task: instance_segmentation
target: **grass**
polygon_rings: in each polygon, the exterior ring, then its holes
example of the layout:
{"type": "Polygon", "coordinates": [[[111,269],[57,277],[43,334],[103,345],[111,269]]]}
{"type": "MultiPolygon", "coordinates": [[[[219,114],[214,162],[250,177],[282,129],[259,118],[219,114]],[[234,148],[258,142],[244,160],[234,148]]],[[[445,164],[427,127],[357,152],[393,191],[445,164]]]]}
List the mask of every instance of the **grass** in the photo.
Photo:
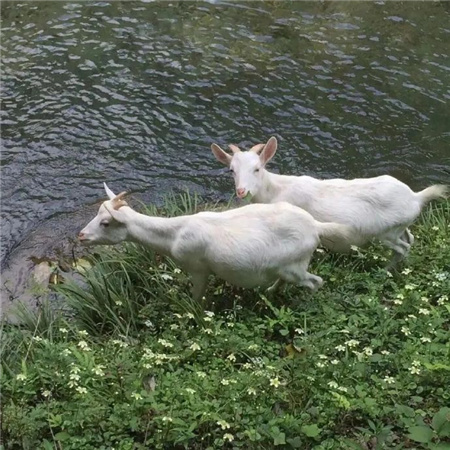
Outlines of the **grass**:
{"type": "MultiPolygon", "coordinates": [[[[172,262],[133,244],[104,249],[94,257],[92,267],[83,269],[83,285],[60,285],[68,306],[57,312],[44,302],[36,313],[22,309],[22,325],[3,324],[1,348],[2,428],[2,449],[204,449],[227,448],[259,449],[286,448],[313,449],[450,449],[450,319],[450,202],[442,202],[427,209],[412,230],[417,238],[408,261],[395,273],[384,270],[388,251],[376,246],[344,256],[318,252],[310,268],[327,282],[315,296],[298,287],[290,286],[269,301],[263,291],[238,290],[211,278],[206,304],[195,304],[189,297],[189,278],[172,262]]],[[[187,194],[180,199],[170,198],[164,210],[151,213],[176,215],[199,210],[201,202],[187,194]]]]}

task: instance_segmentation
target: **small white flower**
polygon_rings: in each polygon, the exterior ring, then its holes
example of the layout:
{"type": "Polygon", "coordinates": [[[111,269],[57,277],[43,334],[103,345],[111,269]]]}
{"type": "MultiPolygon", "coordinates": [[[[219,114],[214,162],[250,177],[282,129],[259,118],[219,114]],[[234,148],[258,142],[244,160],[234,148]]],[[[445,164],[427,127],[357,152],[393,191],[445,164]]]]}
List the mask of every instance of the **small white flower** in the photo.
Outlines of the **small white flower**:
{"type": "Polygon", "coordinates": [[[439,227],[437,226],[433,226],[432,229],[434,231],[439,231],[439,227]]]}
{"type": "Polygon", "coordinates": [[[393,303],[399,305],[400,305],[404,302],[402,300],[398,299],[394,299],[393,303]]]}
{"type": "Polygon", "coordinates": [[[242,366],[243,369],[249,369],[253,366],[251,364],[247,362],[248,363],[244,363],[242,366]]]}
{"type": "Polygon", "coordinates": [[[84,337],[88,336],[88,334],[86,330],[79,330],[78,333],[80,336],[86,336],[84,337]]]}
{"type": "Polygon", "coordinates": [[[278,388],[279,387],[281,383],[278,377],[274,378],[270,380],[270,385],[276,387],[274,388],[278,388]]]}
{"type": "Polygon", "coordinates": [[[340,360],[334,359],[332,361],[331,359],[331,364],[336,365],[340,362],[338,361],[340,360]]]}
{"type": "Polygon", "coordinates": [[[115,301],[115,305],[120,306],[124,305],[123,304],[123,302],[119,300],[117,301],[115,301]]]}
{"type": "Polygon", "coordinates": [[[131,394],[132,395],[130,396],[136,400],[142,400],[143,398],[141,394],[139,393],[134,392],[131,394]]]}
{"type": "Polygon", "coordinates": [[[146,320],[144,323],[146,327],[153,327],[153,322],[150,320],[146,320]]]}
{"type": "Polygon", "coordinates": [[[335,389],[338,388],[338,384],[334,381],[330,381],[329,383],[328,381],[328,386],[335,389]]]}
{"type": "Polygon", "coordinates": [[[65,328],[59,328],[59,331],[64,334],[67,334],[68,332],[69,331],[65,328]]]}
{"type": "Polygon", "coordinates": [[[197,351],[201,349],[201,348],[197,343],[193,343],[189,348],[194,351],[197,351]]]}
{"type": "Polygon", "coordinates": [[[390,352],[386,350],[382,350],[380,353],[384,355],[389,355],[390,353],[390,352]]]}
{"type": "Polygon", "coordinates": [[[182,271],[178,268],[176,268],[172,271],[176,274],[180,274],[181,272],[182,271]]]}
{"type": "Polygon", "coordinates": [[[92,370],[92,372],[98,376],[104,376],[105,374],[103,370],[104,366],[102,365],[96,365],[92,370]]]}
{"type": "Polygon", "coordinates": [[[120,340],[112,340],[111,342],[116,345],[117,345],[122,348],[126,348],[128,347],[128,343],[125,342],[120,340]]]}
{"type": "Polygon", "coordinates": [[[409,329],[405,326],[404,325],[401,329],[401,331],[406,335],[404,336],[408,336],[412,334],[411,333],[409,329]]]}
{"type": "Polygon", "coordinates": [[[27,379],[25,378],[27,378],[25,374],[18,374],[16,377],[16,379],[19,381],[23,381],[27,379]]]}
{"type": "Polygon", "coordinates": [[[251,395],[252,395],[256,396],[256,390],[253,388],[249,388],[247,391],[248,394],[251,395]]]}
{"type": "Polygon", "coordinates": [[[359,251],[359,247],[355,245],[351,245],[351,247],[350,247],[352,251],[359,251]]]}
{"type": "Polygon", "coordinates": [[[321,362],[317,362],[316,365],[317,367],[321,368],[325,367],[325,364],[321,362]]]}
{"type": "Polygon", "coordinates": [[[429,302],[429,299],[427,297],[423,296],[422,296],[420,300],[423,302],[429,302]]]}
{"type": "Polygon", "coordinates": [[[211,334],[209,335],[213,334],[213,330],[209,328],[204,329],[202,331],[206,334],[211,334]]]}
{"type": "Polygon", "coordinates": [[[441,273],[437,273],[435,276],[435,278],[439,280],[439,281],[443,281],[447,279],[448,278],[448,274],[447,272],[443,272],[441,273]]]}
{"type": "Polygon", "coordinates": [[[364,353],[368,356],[372,356],[373,352],[373,350],[369,347],[365,347],[363,350],[364,353]]]}
{"type": "Polygon", "coordinates": [[[189,319],[194,319],[194,315],[191,313],[187,313],[183,316],[189,319]]]}
{"type": "Polygon", "coordinates": [[[256,350],[260,347],[256,344],[252,344],[248,346],[248,350],[256,350]]]}
{"type": "Polygon", "coordinates": [[[393,377],[387,376],[384,378],[384,382],[387,384],[393,384],[395,383],[395,379],[393,377]]]}
{"type": "Polygon", "coordinates": [[[350,334],[350,331],[346,329],[342,329],[341,331],[340,329],[340,333],[346,334],[350,334]]]}
{"type": "Polygon", "coordinates": [[[88,390],[84,387],[82,387],[78,386],[75,388],[78,393],[83,394],[87,394],[88,390]]]}
{"type": "Polygon", "coordinates": [[[214,317],[215,313],[214,315],[214,312],[210,311],[205,311],[205,315],[211,318],[214,317]]]}
{"type": "Polygon", "coordinates": [[[220,420],[216,422],[218,426],[219,425],[222,429],[223,430],[228,429],[230,428],[230,424],[224,420],[220,420]]]}
{"type": "Polygon", "coordinates": [[[440,306],[444,305],[445,302],[448,301],[448,296],[446,295],[441,296],[437,301],[437,304],[440,306]]]}
{"type": "Polygon", "coordinates": [[[222,385],[228,385],[230,384],[229,380],[225,379],[222,379],[221,382],[222,385]]]}
{"type": "Polygon", "coordinates": [[[186,388],[185,391],[190,394],[195,394],[196,391],[194,389],[190,388],[186,388]]]}
{"type": "Polygon", "coordinates": [[[386,275],[391,278],[393,277],[392,273],[390,271],[386,271],[386,275]]]}
{"type": "Polygon", "coordinates": [[[411,284],[407,284],[406,286],[405,284],[405,289],[408,290],[412,290],[416,289],[416,285],[411,284]]]}
{"type": "Polygon", "coordinates": [[[227,358],[229,361],[234,362],[236,361],[236,358],[234,354],[230,354],[227,358]]]}
{"type": "Polygon", "coordinates": [[[144,368],[148,369],[152,368],[152,364],[148,363],[144,363],[143,366],[144,368]]]}
{"type": "Polygon", "coordinates": [[[72,354],[71,350],[67,349],[64,349],[62,352],[62,353],[64,356],[68,356],[72,354]]]}
{"type": "Polygon", "coordinates": [[[405,320],[413,319],[417,319],[418,318],[414,315],[413,314],[409,314],[405,320]]]}
{"type": "Polygon", "coordinates": [[[161,273],[161,278],[164,280],[173,280],[173,277],[171,275],[164,273],[162,275],[161,273]]]}
{"type": "Polygon", "coordinates": [[[412,363],[412,366],[419,367],[421,365],[420,361],[416,360],[415,359],[412,363]]]}
{"type": "Polygon", "coordinates": [[[165,415],[162,419],[163,422],[171,422],[174,420],[170,417],[166,416],[165,415]]]}
{"type": "Polygon", "coordinates": [[[228,327],[232,328],[236,325],[232,322],[228,322],[227,325],[228,327]]]}
{"type": "Polygon", "coordinates": [[[204,378],[206,377],[206,373],[202,371],[197,371],[196,373],[199,378],[204,378]]]}
{"type": "Polygon", "coordinates": [[[71,363],[70,371],[71,373],[75,373],[76,374],[81,372],[81,369],[77,366],[74,365],[74,363],[71,363]]]}
{"type": "Polygon", "coordinates": [[[167,348],[172,348],[174,345],[166,340],[160,338],[159,340],[158,338],[158,343],[159,343],[163,346],[167,348]]]}
{"type": "Polygon", "coordinates": [[[171,324],[170,327],[171,330],[177,330],[179,329],[179,325],[175,324],[171,324]]]}
{"type": "Polygon", "coordinates": [[[82,340],[80,341],[79,341],[77,345],[80,349],[84,351],[88,351],[91,350],[89,346],[86,341],[82,340]]]}
{"type": "Polygon", "coordinates": [[[233,435],[229,433],[225,433],[223,437],[224,442],[225,440],[229,440],[227,441],[232,442],[234,439],[233,435]]]}
{"type": "Polygon", "coordinates": [[[413,374],[420,374],[420,368],[413,366],[409,368],[410,373],[413,374]]]}
{"type": "Polygon", "coordinates": [[[70,380],[74,381],[76,382],[80,380],[80,375],[79,375],[76,373],[71,373],[69,376],[70,380]]]}
{"type": "Polygon", "coordinates": [[[402,273],[402,274],[407,275],[411,273],[412,271],[411,269],[407,268],[403,270],[402,273]]]}
{"type": "Polygon", "coordinates": [[[327,360],[328,358],[326,355],[320,354],[318,356],[320,359],[327,360]]]}
{"type": "Polygon", "coordinates": [[[206,322],[211,322],[212,320],[212,318],[207,316],[206,316],[202,319],[206,322]]]}
{"type": "Polygon", "coordinates": [[[43,390],[42,392],[42,396],[46,398],[50,397],[51,395],[51,391],[47,390],[43,390]]]}
{"type": "Polygon", "coordinates": [[[346,347],[343,345],[339,345],[335,347],[336,350],[342,352],[346,350],[346,347]]]}
{"type": "Polygon", "coordinates": [[[43,340],[42,338],[38,336],[34,336],[32,339],[37,342],[41,342],[43,340]]]}
{"type": "Polygon", "coordinates": [[[304,330],[300,328],[295,328],[295,333],[300,334],[298,335],[304,334],[304,330]]]}
{"type": "Polygon", "coordinates": [[[348,392],[348,389],[345,387],[341,386],[340,385],[337,389],[342,392],[348,392]]]}
{"type": "Polygon", "coordinates": [[[431,341],[432,340],[428,337],[424,337],[420,338],[420,341],[423,343],[430,343],[431,341]]]}
{"type": "Polygon", "coordinates": [[[359,341],[357,340],[352,339],[344,343],[349,347],[351,348],[353,347],[357,347],[355,346],[359,345],[359,341]]]}
{"type": "Polygon", "coordinates": [[[418,312],[421,314],[426,315],[430,315],[430,310],[429,310],[425,308],[420,308],[418,312]]]}

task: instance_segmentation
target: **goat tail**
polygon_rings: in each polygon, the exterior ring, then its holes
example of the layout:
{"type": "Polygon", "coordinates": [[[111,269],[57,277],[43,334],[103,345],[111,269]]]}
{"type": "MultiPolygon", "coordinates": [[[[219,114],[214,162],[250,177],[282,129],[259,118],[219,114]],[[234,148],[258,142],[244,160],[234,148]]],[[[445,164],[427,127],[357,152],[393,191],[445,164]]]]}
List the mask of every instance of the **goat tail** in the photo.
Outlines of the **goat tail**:
{"type": "Polygon", "coordinates": [[[321,243],[323,246],[331,250],[344,253],[350,251],[352,245],[358,245],[357,235],[358,236],[357,231],[352,227],[347,225],[331,222],[316,222],[318,228],[318,232],[321,243]]]}
{"type": "Polygon", "coordinates": [[[446,198],[450,195],[450,190],[449,186],[445,185],[433,185],[419,192],[415,193],[415,194],[420,200],[423,206],[424,205],[433,200],[440,198],[446,198]]]}

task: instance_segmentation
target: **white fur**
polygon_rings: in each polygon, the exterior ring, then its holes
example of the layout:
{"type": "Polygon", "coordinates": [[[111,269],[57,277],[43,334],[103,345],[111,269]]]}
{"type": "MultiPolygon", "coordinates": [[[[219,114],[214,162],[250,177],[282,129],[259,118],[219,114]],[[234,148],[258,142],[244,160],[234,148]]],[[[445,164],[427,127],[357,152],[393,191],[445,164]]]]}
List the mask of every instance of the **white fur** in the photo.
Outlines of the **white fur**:
{"type": "MultiPolygon", "coordinates": [[[[265,145],[259,155],[260,146],[256,146],[250,151],[242,152],[234,145],[233,155],[229,155],[214,143],[211,149],[218,160],[229,167],[234,176],[237,195],[242,198],[251,193],[253,203],[273,203],[285,201],[302,208],[308,212],[317,220],[323,222],[336,222],[353,227],[355,232],[351,244],[362,245],[373,239],[378,239],[394,251],[397,259],[406,256],[414,239],[408,228],[418,216],[426,202],[447,195],[447,187],[439,185],[432,186],[415,194],[407,185],[388,175],[371,178],[347,180],[341,179],[320,180],[307,176],[288,176],[271,173],[265,169],[265,165],[276,154],[277,142],[273,136],[265,145]]],[[[342,245],[341,250],[346,250],[342,245]]]]}
{"type": "Polygon", "coordinates": [[[348,239],[352,231],[345,226],[331,223],[319,223],[309,214],[301,209],[287,203],[250,205],[223,212],[205,212],[173,218],[164,218],[152,217],[138,213],[124,203],[118,205],[114,198],[114,194],[104,185],[110,200],[106,201],[100,206],[97,216],[80,232],[79,239],[83,244],[114,244],[124,241],[138,242],[173,258],[193,277],[193,295],[195,299],[201,298],[205,292],[208,276],[212,273],[234,285],[249,288],[269,285],[279,280],[300,284],[314,290],[322,285],[322,278],[306,272],[312,255],[321,239],[341,241],[348,239]]]}

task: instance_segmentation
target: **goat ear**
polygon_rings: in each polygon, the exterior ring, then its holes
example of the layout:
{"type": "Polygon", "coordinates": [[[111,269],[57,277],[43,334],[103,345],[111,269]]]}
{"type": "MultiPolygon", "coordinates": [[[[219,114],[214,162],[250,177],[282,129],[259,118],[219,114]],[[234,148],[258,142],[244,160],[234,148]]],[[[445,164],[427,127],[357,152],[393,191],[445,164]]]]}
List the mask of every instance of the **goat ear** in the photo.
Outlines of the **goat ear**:
{"type": "Polygon", "coordinates": [[[232,156],[227,153],[223,150],[216,144],[211,144],[211,149],[214,155],[218,161],[227,166],[230,166],[232,158],[232,156]]]}
{"type": "Polygon", "coordinates": [[[263,165],[267,164],[272,158],[275,154],[277,149],[277,140],[275,137],[271,137],[267,142],[264,147],[260,155],[260,160],[263,165]]]}
{"type": "Polygon", "coordinates": [[[109,199],[111,200],[115,198],[116,196],[117,195],[113,193],[108,187],[106,183],[102,183],[104,184],[104,188],[109,199]]]}

